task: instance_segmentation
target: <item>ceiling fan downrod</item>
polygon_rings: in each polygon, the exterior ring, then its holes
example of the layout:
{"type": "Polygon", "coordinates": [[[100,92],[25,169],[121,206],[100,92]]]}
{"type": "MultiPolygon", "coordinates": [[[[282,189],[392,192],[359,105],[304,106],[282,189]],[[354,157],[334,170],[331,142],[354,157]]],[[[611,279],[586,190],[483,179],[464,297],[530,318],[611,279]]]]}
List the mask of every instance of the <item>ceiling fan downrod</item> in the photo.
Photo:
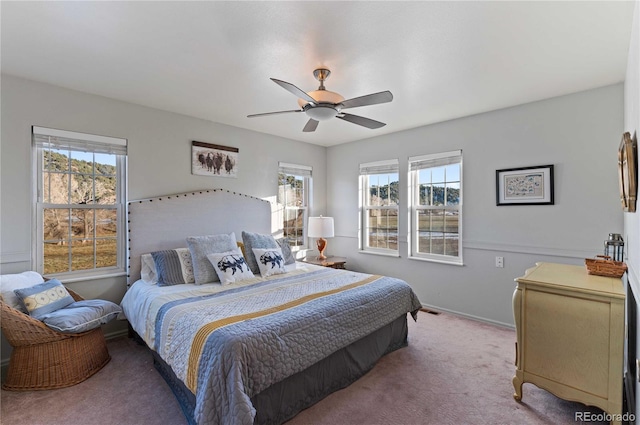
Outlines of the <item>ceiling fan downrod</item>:
{"type": "Polygon", "coordinates": [[[330,76],[331,72],[329,69],[325,68],[318,68],[313,71],[313,74],[316,79],[320,82],[320,87],[319,85],[318,90],[325,90],[324,81],[330,76]]]}

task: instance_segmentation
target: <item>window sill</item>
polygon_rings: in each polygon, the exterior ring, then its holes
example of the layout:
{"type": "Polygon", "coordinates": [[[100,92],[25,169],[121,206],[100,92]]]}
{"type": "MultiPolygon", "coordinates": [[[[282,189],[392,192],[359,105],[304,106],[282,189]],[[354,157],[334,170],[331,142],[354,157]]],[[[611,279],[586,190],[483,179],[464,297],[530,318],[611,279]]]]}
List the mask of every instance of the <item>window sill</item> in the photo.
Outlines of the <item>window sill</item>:
{"type": "Polygon", "coordinates": [[[48,278],[55,278],[66,284],[67,283],[71,283],[87,281],[109,278],[125,276],[128,274],[121,270],[114,270],[112,271],[106,271],[99,273],[79,273],[65,274],[61,273],[59,274],[55,274],[42,275],[48,278]]]}
{"type": "Polygon", "coordinates": [[[456,266],[464,266],[464,263],[461,261],[452,261],[442,260],[429,258],[410,256],[409,255],[408,259],[413,260],[435,263],[451,265],[456,266]]]}
{"type": "Polygon", "coordinates": [[[382,256],[389,257],[393,257],[400,258],[400,257],[399,253],[389,253],[373,251],[360,250],[359,253],[363,254],[372,255],[382,256]]]}

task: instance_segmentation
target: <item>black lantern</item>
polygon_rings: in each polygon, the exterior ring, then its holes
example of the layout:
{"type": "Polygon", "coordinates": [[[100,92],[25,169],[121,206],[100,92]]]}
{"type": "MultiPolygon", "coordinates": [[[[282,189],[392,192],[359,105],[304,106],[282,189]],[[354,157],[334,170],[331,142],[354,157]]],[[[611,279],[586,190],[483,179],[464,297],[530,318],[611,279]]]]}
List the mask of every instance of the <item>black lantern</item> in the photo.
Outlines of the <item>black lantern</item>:
{"type": "Polygon", "coordinates": [[[608,239],[604,243],[604,255],[609,256],[612,260],[617,261],[624,262],[624,243],[623,239],[620,234],[614,233],[610,233],[608,239]]]}

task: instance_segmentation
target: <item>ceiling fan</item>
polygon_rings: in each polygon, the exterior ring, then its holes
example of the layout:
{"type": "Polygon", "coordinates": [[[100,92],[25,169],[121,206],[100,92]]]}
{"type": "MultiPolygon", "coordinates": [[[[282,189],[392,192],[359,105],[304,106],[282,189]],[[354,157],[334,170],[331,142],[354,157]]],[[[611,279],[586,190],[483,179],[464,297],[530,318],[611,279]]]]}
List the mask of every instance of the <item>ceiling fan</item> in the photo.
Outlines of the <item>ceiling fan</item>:
{"type": "Polygon", "coordinates": [[[273,78],[270,79],[299,98],[298,103],[301,109],[289,110],[256,114],[248,115],[248,117],[255,117],[294,112],[305,112],[309,119],[302,132],[312,132],[316,130],[318,123],[335,117],[371,129],[377,129],[387,124],[375,120],[343,112],[344,109],[390,102],[394,99],[391,91],[385,91],[345,100],[340,94],[325,89],[324,82],[332,72],[327,68],[319,68],[314,70],[313,75],[320,83],[317,90],[306,93],[291,83],[273,78]]]}

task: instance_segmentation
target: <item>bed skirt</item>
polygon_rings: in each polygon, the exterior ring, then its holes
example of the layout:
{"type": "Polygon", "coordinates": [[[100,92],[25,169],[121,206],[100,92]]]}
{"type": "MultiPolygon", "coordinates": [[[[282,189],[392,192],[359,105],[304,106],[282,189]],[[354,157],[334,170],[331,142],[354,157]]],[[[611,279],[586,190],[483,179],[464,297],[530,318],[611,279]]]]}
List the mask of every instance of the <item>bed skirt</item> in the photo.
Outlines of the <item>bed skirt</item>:
{"type": "MultiPolygon", "coordinates": [[[[256,410],[255,424],[280,424],[292,418],[299,412],[321,400],[328,395],[351,384],[372,369],[378,360],[385,355],[407,345],[407,315],[405,314],[394,321],[363,338],[336,352],[312,366],[273,385],[251,398],[251,402],[256,410]]],[[[151,350],[156,368],[174,393],[189,424],[197,425],[194,419],[195,397],[175,375],[171,369],[159,356],[155,351],[151,350]]]]}

